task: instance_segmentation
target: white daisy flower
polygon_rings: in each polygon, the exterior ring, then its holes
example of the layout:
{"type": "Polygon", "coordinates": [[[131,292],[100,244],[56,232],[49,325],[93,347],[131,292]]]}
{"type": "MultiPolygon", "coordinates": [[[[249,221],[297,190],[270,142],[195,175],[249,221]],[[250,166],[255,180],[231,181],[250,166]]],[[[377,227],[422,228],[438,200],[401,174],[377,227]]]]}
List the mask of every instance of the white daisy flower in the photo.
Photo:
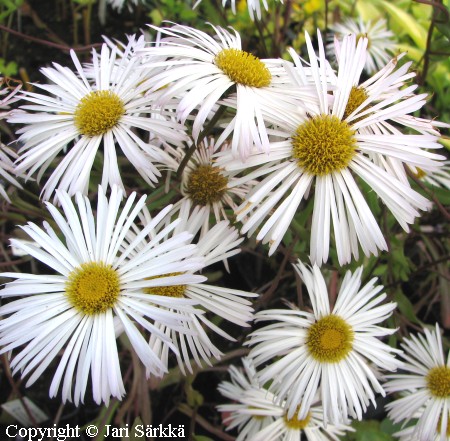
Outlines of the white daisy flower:
{"type": "Polygon", "coordinates": [[[380,19],[374,22],[370,21],[364,22],[360,16],[358,21],[348,17],[344,22],[331,24],[329,29],[336,34],[331,36],[327,49],[331,55],[333,52],[334,39],[341,39],[349,34],[355,34],[357,38],[364,37],[368,39],[367,51],[368,53],[364,68],[368,74],[372,74],[383,67],[392,57],[392,54],[396,48],[396,44],[393,40],[394,35],[392,31],[388,30],[385,19],[380,19]]]}
{"type": "Polygon", "coordinates": [[[107,3],[113,7],[113,8],[118,10],[121,11],[124,6],[126,4],[131,11],[131,5],[135,6],[139,4],[140,3],[145,3],[145,0],[106,0],[106,4],[107,3]]]}
{"type": "Polygon", "coordinates": [[[377,254],[379,250],[387,250],[387,245],[378,223],[370,209],[360,188],[359,179],[363,180],[379,197],[406,231],[421,211],[431,208],[431,203],[411,188],[408,182],[404,183],[377,164],[372,157],[391,158],[418,167],[436,169],[445,158],[427,150],[441,148],[437,136],[429,134],[412,135],[364,132],[364,128],[374,123],[410,113],[420,108],[425,102],[425,94],[404,98],[403,91],[386,98],[367,110],[363,110],[377,95],[373,94],[349,114],[345,114],[355,79],[359,78],[364,64],[367,40],[363,38],[357,42],[353,34],[343,39],[336,83],[332,85],[332,96],[327,93],[330,77],[329,65],[325,58],[323,43],[318,32],[319,58],[315,55],[308,33],[306,37],[311,66],[306,70],[298,60],[293,68],[287,67],[294,81],[299,85],[306,84],[310,75],[314,84],[319,105],[315,106],[311,103],[307,112],[279,112],[276,129],[270,131],[274,141],[270,143],[270,155],[254,152],[244,164],[238,160],[218,159],[218,165],[230,171],[245,171],[242,181],[264,177],[250,192],[237,211],[237,221],[243,221],[242,233],[252,234],[259,228],[256,239],[270,244],[269,255],[275,252],[303,200],[307,198],[312,189],[315,195],[312,222],[310,253],[311,261],[320,264],[328,259],[330,234],[332,228],[340,265],[350,262],[352,255],[358,259],[360,245],[365,255],[377,254]]]}
{"type": "Polygon", "coordinates": [[[16,152],[10,149],[0,142],[0,194],[6,201],[11,202],[4,185],[7,182],[22,189],[22,187],[20,184],[14,177],[14,164],[12,160],[13,159],[17,158],[16,152]]]}
{"type": "MultiPolygon", "coordinates": [[[[399,441],[424,441],[424,438],[420,438],[418,432],[416,428],[417,420],[423,412],[423,410],[414,414],[413,419],[415,420],[415,424],[409,426],[393,434],[393,436],[399,438],[399,441]]],[[[444,437],[442,438],[440,433],[436,430],[435,435],[432,435],[430,439],[425,441],[450,441],[450,414],[447,421],[447,429],[444,437]]],[[[440,427],[440,421],[438,424],[437,429],[439,429],[440,427]]]]}
{"type": "Polygon", "coordinates": [[[292,306],[290,310],[269,310],[256,313],[256,321],[272,321],[276,322],[252,333],[248,344],[254,346],[249,354],[257,366],[275,359],[258,373],[261,384],[272,381],[268,389],[277,396],[277,404],[286,399],[289,419],[298,412],[298,419],[305,419],[318,390],[322,401],[325,423],[346,421],[348,415],[361,419],[371,401],[375,407],[375,393],[386,395],[371,366],[392,371],[399,365],[393,354],[397,351],[377,338],[395,333],[394,329],[383,328],[378,325],[389,317],[397,305],[394,303],[379,304],[386,298],[386,294],[379,294],[383,287],[375,285],[375,278],[361,288],[362,266],[352,275],[348,270],[343,281],[333,309],[331,309],[324,279],[317,264],[310,270],[299,261],[295,268],[307,288],[314,312],[301,311],[292,306]]]}
{"type": "Polygon", "coordinates": [[[401,392],[403,396],[385,406],[389,412],[389,416],[394,422],[409,421],[418,411],[422,412],[413,431],[413,435],[421,440],[432,440],[438,432],[440,441],[446,440],[449,425],[450,401],[450,353],[445,360],[439,326],[436,322],[436,328],[432,331],[424,328],[424,334],[414,335],[403,340],[402,347],[404,351],[402,357],[405,361],[403,368],[404,373],[397,373],[388,376],[388,381],[384,386],[389,393],[401,392]]]}
{"type": "Polygon", "coordinates": [[[104,24],[106,20],[106,15],[107,6],[109,5],[118,12],[120,13],[125,5],[127,7],[128,11],[132,11],[133,7],[135,7],[140,4],[146,4],[148,0],[99,0],[98,7],[98,12],[100,23],[104,24]]]}
{"type": "MultiPolygon", "coordinates": [[[[5,189],[5,183],[9,183],[20,188],[22,188],[19,182],[14,177],[14,166],[13,159],[17,159],[17,154],[11,149],[6,146],[0,141],[0,196],[3,197],[6,201],[11,202],[6,190],[5,189]]],[[[11,114],[10,105],[19,99],[17,95],[21,88],[22,84],[12,81],[8,78],[0,77],[0,120],[7,118],[11,114]]]]}
{"type": "MultiPolygon", "coordinates": [[[[261,20],[262,14],[262,10],[261,6],[263,6],[266,12],[269,10],[268,4],[267,0],[247,0],[247,6],[249,15],[252,21],[254,20],[256,15],[257,20],[261,20]]],[[[236,14],[236,0],[231,0],[231,7],[233,14],[236,14]]],[[[200,4],[202,0],[197,0],[192,9],[194,9],[200,4]]],[[[227,6],[228,0],[222,0],[222,5],[223,7],[227,6]]],[[[284,0],[280,0],[281,4],[284,0]]]]}
{"type": "Polygon", "coordinates": [[[197,109],[192,130],[193,138],[197,141],[206,121],[218,111],[218,105],[228,94],[236,110],[235,115],[227,124],[217,142],[220,146],[231,134],[232,138],[231,148],[234,155],[238,154],[245,160],[254,145],[261,151],[267,152],[269,143],[263,114],[271,114],[272,109],[264,103],[272,103],[276,106],[283,105],[293,109],[298,108],[303,91],[293,87],[285,71],[283,59],[262,60],[247,52],[242,50],[240,35],[235,30],[231,32],[220,27],[211,26],[216,35],[212,37],[204,32],[183,25],[175,25],[169,28],[151,27],[165,36],[158,47],[150,47],[141,53],[146,56],[166,56],[166,61],[149,63],[152,68],[163,66],[167,68],[164,72],[153,76],[145,84],[152,90],[162,90],[161,99],[162,104],[173,97],[181,97],[177,110],[178,116],[183,123],[197,109]]]}
{"type": "MultiPolygon", "coordinates": [[[[163,276],[151,276],[154,285],[146,289],[145,292],[165,298],[167,302],[166,309],[186,316],[185,328],[182,332],[168,325],[163,321],[155,320],[154,325],[163,333],[167,335],[167,341],[172,341],[176,347],[175,354],[181,371],[185,374],[185,367],[192,373],[191,357],[198,366],[202,366],[202,361],[211,366],[211,358],[220,359],[222,355],[221,351],[213,344],[207,332],[211,331],[230,341],[236,340],[206,316],[205,312],[210,312],[238,326],[247,327],[253,318],[253,309],[248,298],[256,297],[257,294],[229,288],[225,288],[205,283],[183,283],[173,286],[159,286],[157,279],[163,276]],[[189,299],[194,306],[191,310],[186,310],[183,306],[184,299],[189,299]],[[181,300],[181,309],[178,307],[181,300]]],[[[236,229],[229,226],[229,221],[220,221],[195,242],[196,248],[195,255],[204,263],[199,270],[204,272],[207,267],[215,263],[226,260],[240,251],[237,247],[242,241],[236,229]]],[[[167,214],[165,223],[170,224],[174,214],[179,217],[180,222],[174,230],[170,232],[167,237],[176,236],[181,231],[186,231],[192,234],[192,238],[196,237],[203,224],[204,213],[200,210],[191,211],[189,204],[183,204],[180,208],[167,214]]],[[[151,336],[149,345],[167,364],[169,353],[173,348],[156,334],[151,336]]],[[[150,238],[161,236],[167,230],[156,229],[148,233],[150,238]]],[[[143,210],[144,225],[151,221],[151,216],[148,210],[143,210]]],[[[182,274],[182,270],[178,269],[164,276],[171,277],[182,274]]],[[[161,223],[160,228],[165,224],[161,223]]]]}
{"type": "Polygon", "coordinates": [[[328,424],[325,429],[323,418],[323,409],[316,397],[304,419],[298,419],[296,415],[289,417],[285,403],[275,404],[277,398],[259,384],[257,378],[257,373],[250,359],[243,359],[244,371],[243,373],[232,365],[229,370],[232,382],[222,382],[218,388],[222,395],[236,402],[218,406],[219,411],[230,414],[225,420],[225,424],[229,424],[227,430],[237,427],[239,434],[235,441],[299,441],[303,440],[312,441],[328,441],[333,440],[338,441],[338,437],[344,435],[345,431],[354,430],[349,426],[328,424]]]}
{"type": "MultiPolygon", "coordinates": [[[[200,143],[183,168],[179,189],[183,198],[174,205],[174,213],[189,204],[190,208],[188,211],[197,211],[202,213],[202,220],[201,237],[209,230],[211,226],[222,220],[229,220],[244,198],[256,181],[246,182],[240,185],[240,180],[236,176],[237,172],[230,172],[218,166],[214,159],[215,148],[215,140],[211,138],[200,143]]],[[[187,154],[186,150],[178,149],[173,155],[176,159],[174,170],[176,172],[187,154]]],[[[219,150],[227,151],[228,145],[224,143],[219,150]]]]}
{"type": "MultiPolygon", "coordinates": [[[[124,329],[135,351],[149,373],[160,375],[167,371],[167,366],[150,347],[138,328],[157,337],[175,351],[174,345],[152,322],[157,321],[181,331],[186,328],[185,322],[192,312],[192,301],[181,298],[176,312],[169,311],[171,301],[161,296],[148,294],[146,290],[156,285],[155,278],[159,278],[157,286],[171,286],[179,284],[199,283],[206,278],[191,274],[202,267],[202,259],[194,256],[196,247],[190,244],[191,236],[188,232],[177,234],[162,242],[161,234],[143,244],[148,232],[156,228],[170,210],[170,206],[164,209],[140,231],[132,224],[145,204],[145,195],[135,203],[136,193],[131,194],[120,211],[122,191],[114,185],[109,200],[100,189],[95,217],[88,198],[76,193],[76,207],[66,192],[56,191],[64,216],[51,203],[45,204],[64,237],[63,242],[47,222],[43,229],[32,223],[21,227],[37,245],[11,238],[12,245],[26,252],[52,269],[56,274],[1,273],[1,277],[14,278],[0,292],[2,299],[23,296],[0,307],[0,336],[1,354],[20,348],[10,363],[14,373],[21,372],[22,378],[31,373],[26,385],[34,384],[62,350],[62,355],[50,386],[50,397],[55,396],[62,382],[62,401],[83,402],[90,371],[93,397],[97,403],[108,403],[111,396],[121,399],[125,392],[122,380],[116,341],[117,328],[124,329]],[[126,237],[132,230],[136,239],[129,244],[126,237]],[[176,272],[180,275],[164,276],[176,272]],[[143,279],[143,273],[150,278],[143,279]],[[140,246],[136,253],[137,242],[140,246]]],[[[166,234],[176,228],[177,221],[164,228],[166,234]]]]}
{"type": "Polygon", "coordinates": [[[450,161],[445,161],[444,166],[435,171],[430,171],[424,170],[420,168],[414,167],[410,167],[411,171],[415,177],[428,184],[437,187],[441,187],[450,190],[450,161]]]}
{"type": "MultiPolygon", "coordinates": [[[[118,61],[116,50],[111,50],[104,44],[99,58],[94,51],[93,62],[95,81],[88,80],[73,50],[71,55],[78,74],[57,64],[52,68],[43,68],[42,73],[54,83],[47,85],[36,84],[35,87],[45,90],[49,95],[27,92],[24,97],[33,104],[21,107],[36,113],[15,112],[9,121],[24,124],[19,141],[25,145],[21,148],[16,173],[27,172],[28,178],[39,169],[38,180],[60,152],[69,147],[43,188],[43,199],[49,199],[57,187],[72,195],[79,191],[86,193],[89,182],[91,169],[98,150],[102,147],[104,159],[101,185],[105,188],[114,185],[123,186],[118,166],[117,151],[118,146],[130,162],[149,185],[153,186],[161,174],[154,163],[166,164],[167,154],[160,148],[161,140],[178,145],[186,139],[184,127],[165,116],[165,111],[156,107],[150,97],[145,97],[142,83],[145,79],[144,70],[136,68],[138,57],[129,58],[122,53],[118,61]],[[148,143],[135,133],[134,128],[148,132],[150,139],[148,143]],[[148,118],[156,113],[158,117],[148,118]]],[[[132,48],[129,43],[128,50],[132,48]]]]}
{"type": "Polygon", "coordinates": [[[231,378],[231,382],[225,381],[219,384],[218,389],[223,396],[233,401],[233,404],[226,404],[218,406],[217,409],[224,414],[223,417],[227,430],[232,430],[237,427],[238,435],[235,441],[241,441],[252,440],[255,435],[274,421],[278,406],[274,404],[275,398],[272,394],[262,387],[258,381],[255,368],[251,359],[247,358],[242,358],[242,362],[244,370],[239,369],[232,365],[229,368],[229,373],[231,378]]]}
{"type": "Polygon", "coordinates": [[[0,77],[0,120],[4,119],[9,116],[10,112],[10,105],[19,100],[18,92],[21,91],[22,83],[10,78],[4,77],[0,77]]]}

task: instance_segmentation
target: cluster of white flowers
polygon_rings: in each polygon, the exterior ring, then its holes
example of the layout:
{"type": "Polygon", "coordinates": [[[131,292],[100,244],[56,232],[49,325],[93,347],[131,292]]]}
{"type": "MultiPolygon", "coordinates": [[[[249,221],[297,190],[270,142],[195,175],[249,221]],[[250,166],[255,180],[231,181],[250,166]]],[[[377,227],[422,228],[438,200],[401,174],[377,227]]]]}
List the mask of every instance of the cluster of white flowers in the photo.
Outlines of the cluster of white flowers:
{"type": "MultiPolygon", "coordinates": [[[[44,182],[41,195],[58,231],[45,222],[42,228],[31,222],[21,228],[34,242],[11,239],[12,245],[51,268],[50,274],[1,273],[1,277],[13,279],[0,292],[0,298],[21,297],[0,306],[0,352],[20,351],[12,357],[11,366],[32,384],[62,352],[50,389],[51,397],[61,388],[63,399],[83,403],[90,371],[93,398],[99,403],[125,395],[116,338],[125,333],[149,376],[163,377],[174,355],[182,373],[222,356],[208,334],[212,332],[232,341],[232,337],[206,316],[211,313],[244,328],[253,318],[252,293],[207,284],[201,271],[214,263],[223,262],[237,253],[245,234],[270,245],[269,256],[277,250],[293,222],[309,206],[311,268],[299,261],[293,267],[308,289],[311,311],[289,304],[287,309],[258,311],[255,322],[273,322],[249,334],[250,355],[244,361],[245,373],[231,367],[232,383],[221,383],[220,392],[239,403],[220,406],[230,428],[239,428],[238,440],[300,440],[303,433],[309,441],[335,440],[350,429],[350,418],[360,419],[379,394],[402,391],[406,396],[388,405],[394,421],[417,419],[417,426],[399,431],[401,439],[446,439],[450,402],[450,362],[444,363],[439,331],[404,342],[404,364],[394,356],[402,352],[379,340],[396,332],[381,325],[396,308],[373,278],[361,288],[363,268],[346,273],[333,306],[320,267],[328,258],[332,241],[339,264],[388,250],[387,242],[367,200],[372,191],[405,230],[432,204],[412,187],[407,171],[434,184],[449,186],[448,168],[438,140],[441,123],[413,116],[426,103],[426,94],[417,94],[409,63],[403,63],[403,54],[389,60],[375,42],[391,36],[384,33],[368,47],[372,27],[358,29],[335,39],[327,54],[321,33],[317,32],[317,48],[306,32],[307,62],[291,49],[291,60],[259,58],[243,50],[239,32],[211,25],[211,34],[183,25],[151,26],[157,35],[154,42],[132,36],[124,46],[108,40],[86,66],[71,52],[75,71],[58,64],[41,69],[50,84],[36,84],[20,97],[28,102],[8,115],[8,123],[20,124],[16,164],[0,149],[0,177],[19,186],[13,175],[44,182]],[[153,214],[136,192],[128,192],[130,179],[141,179],[144,193],[158,185],[177,194],[174,203],[153,214]],[[415,375],[393,374],[385,385],[382,376],[401,367],[415,375]],[[99,186],[97,208],[91,207],[90,190],[99,186]],[[372,75],[363,80],[364,68],[372,75]]],[[[251,17],[261,18],[261,2],[247,2],[251,17]]]]}

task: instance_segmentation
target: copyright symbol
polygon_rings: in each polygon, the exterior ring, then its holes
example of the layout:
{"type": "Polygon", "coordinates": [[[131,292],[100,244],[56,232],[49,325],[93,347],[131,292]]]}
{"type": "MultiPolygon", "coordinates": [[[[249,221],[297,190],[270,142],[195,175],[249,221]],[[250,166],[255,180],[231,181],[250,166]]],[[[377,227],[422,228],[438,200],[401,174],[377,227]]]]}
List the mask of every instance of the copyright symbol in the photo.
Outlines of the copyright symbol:
{"type": "Polygon", "coordinates": [[[86,432],[87,436],[91,437],[91,438],[96,436],[98,433],[98,428],[94,425],[89,425],[88,427],[87,425],[86,432]]]}

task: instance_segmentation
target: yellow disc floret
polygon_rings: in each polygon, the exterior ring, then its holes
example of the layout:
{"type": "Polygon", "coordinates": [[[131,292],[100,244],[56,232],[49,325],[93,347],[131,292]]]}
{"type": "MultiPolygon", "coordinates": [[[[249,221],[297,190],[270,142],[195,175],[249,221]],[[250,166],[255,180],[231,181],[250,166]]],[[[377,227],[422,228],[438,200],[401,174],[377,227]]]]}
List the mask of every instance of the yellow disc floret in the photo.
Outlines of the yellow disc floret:
{"type": "Polygon", "coordinates": [[[361,38],[366,38],[367,40],[367,51],[371,46],[371,44],[370,39],[367,34],[368,33],[358,33],[356,37],[357,37],[356,42],[357,44],[361,38]]]}
{"type": "MultiPolygon", "coordinates": [[[[149,287],[143,290],[148,294],[157,295],[176,298],[181,298],[185,297],[184,294],[186,289],[186,285],[173,285],[169,286],[165,286],[149,287]]],[[[170,273],[158,276],[149,277],[147,280],[157,279],[158,278],[176,276],[183,273],[178,272],[170,273]]]]}
{"type": "MultiPolygon", "coordinates": [[[[343,119],[345,119],[356,109],[368,98],[368,94],[363,87],[357,87],[353,86],[350,92],[348,101],[344,112],[343,119]]],[[[352,121],[353,123],[357,121],[352,121]]]]}
{"type": "Polygon", "coordinates": [[[309,328],[307,338],[307,346],[310,353],[313,358],[322,363],[335,363],[340,361],[346,357],[352,349],[354,337],[354,333],[351,326],[345,320],[338,316],[331,314],[321,318],[309,328]]]}
{"type": "Polygon", "coordinates": [[[221,200],[227,189],[228,178],[222,175],[220,168],[209,165],[199,165],[189,175],[186,188],[186,192],[195,204],[205,206],[221,200]]]}
{"type": "Polygon", "coordinates": [[[114,306],[120,294],[120,280],[118,275],[111,265],[107,265],[102,262],[90,262],[82,264],[71,272],[66,283],[65,290],[68,300],[78,311],[88,315],[93,315],[104,312],[114,306]]]}
{"type": "Polygon", "coordinates": [[[114,92],[102,90],[91,92],[82,98],[76,108],[74,115],[74,124],[82,135],[91,136],[96,136],[103,135],[117,125],[120,119],[125,112],[124,104],[120,98],[114,92]]]}
{"type": "Polygon", "coordinates": [[[422,179],[426,177],[427,175],[427,174],[424,170],[419,167],[417,167],[416,166],[415,171],[412,171],[410,167],[410,169],[413,175],[418,179],[422,179]]]}
{"type": "Polygon", "coordinates": [[[237,49],[230,48],[228,49],[224,49],[215,56],[214,62],[230,79],[236,83],[248,86],[259,88],[269,86],[271,81],[271,74],[267,67],[260,59],[245,51],[237,49]]]}
{"type": "Polygon", "coordinates": [[[446,366],[439,366],[431,369],[426,376],[426,381],[427,387],[430,392],[434,397],[441,398],[450,398],[450,368],[446,366]]]}
{"type": "Polygon", "coordinates": [[[310,174],[320,176],[327,175],[335,171],[339,171],[347,167],[355,154],[357,144],[354,135],[355,133],[346,122],[341,120],[335,116],[327,115],[318,115],[303,123],[298,127],[292,139],[292,155],[300,167],[310,174]]]}
{"type": "Polygon", "coordinates": [[[308,412],[308,413],[305,419],[298,419],[298,415],[299,407],[301,406],[298,406],[292,418],[288,418],[286,413],[283,418],[285,425],[290,429],[297,430],[301,430],[305,429],[308,425],[310,421],[311,417],[311,412],[308,412]]]}

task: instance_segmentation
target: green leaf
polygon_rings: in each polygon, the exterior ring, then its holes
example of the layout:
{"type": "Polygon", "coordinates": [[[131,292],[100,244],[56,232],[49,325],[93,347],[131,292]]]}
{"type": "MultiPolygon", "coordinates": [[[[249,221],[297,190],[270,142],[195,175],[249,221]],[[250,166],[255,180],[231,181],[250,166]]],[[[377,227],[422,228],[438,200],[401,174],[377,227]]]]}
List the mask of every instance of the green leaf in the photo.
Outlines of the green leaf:
{"type": "Polygon", "coordinates": [[[400,311],[407,319],[413,323],[419,324],[420,322],[416,316],[414,310],[413,306],[411,302],[405,294],[401,290],[397,290],[394,295],[394,300],[397,304],[397,306],[400,311]]]}
{"type": "Polygon", "coordinates": [[[149,13],[148,14],[148,15],[151,20],[152,24],[153,24],[157,26],[161,25],[162,22],[164,18],[160,10],[155,8],[149,13]]]}
{"type": "Polygon", "coordinates": [[[143,423],[140,417],[136,417],[134,421],[131,429],[129,432],[129,437],[123,437],[123,441],[135,441],[142,440],[142,436],[138,436],[140,435],[140,431],[136,431],[136,426],[140,425],[142,427],[143,423]]]}
{"type": "Polygon", "coordinates": [[[380,422],[373,420],[365,420],[363,421],[355,421],[351,424],[355,429],[355,433],[348,433],[349,436],[345,439],[352,439],[356,441],[394,441],[394,438],[389,434],[384,432],[380,426],[380,422]]]}
{"type": "Polygon", "coordinates": [[[402,428],[402,423],[399,423],[395,424],[391,419],[387,418],[385,418],[385,419],[381,421],[380,428],[381,432],[387,433],[391,435],[401,430],[402,428]]]}
{"type": "Polygon", "coordinates": [[[420,49],[425,50],[426,46],[427,34],[427,30],[412,16],[400,8],[393,4],[386,1],[381,1],[382,4],[391,17],[401,29],[404,29],[411,38],[420,49]]]}

